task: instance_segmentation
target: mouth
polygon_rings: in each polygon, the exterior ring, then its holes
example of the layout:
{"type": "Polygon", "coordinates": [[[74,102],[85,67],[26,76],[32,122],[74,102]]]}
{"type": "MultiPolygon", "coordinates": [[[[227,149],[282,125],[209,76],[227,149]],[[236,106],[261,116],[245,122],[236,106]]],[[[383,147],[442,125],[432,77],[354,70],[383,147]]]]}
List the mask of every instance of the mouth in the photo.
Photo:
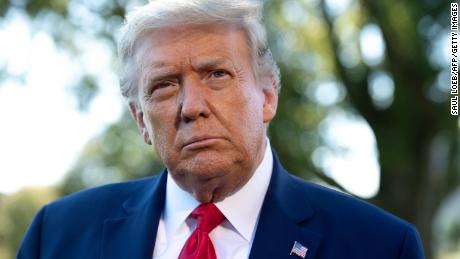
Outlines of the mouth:
{"type": "Polygon", "coordinates": [[[197,136],[193,137],[186,141],[182,148],[190,149],[194,149],[201,148],[207,146],[220,139],[222,138],[213,136],[206,135],[200,135],[202,136],[197,136]]]}

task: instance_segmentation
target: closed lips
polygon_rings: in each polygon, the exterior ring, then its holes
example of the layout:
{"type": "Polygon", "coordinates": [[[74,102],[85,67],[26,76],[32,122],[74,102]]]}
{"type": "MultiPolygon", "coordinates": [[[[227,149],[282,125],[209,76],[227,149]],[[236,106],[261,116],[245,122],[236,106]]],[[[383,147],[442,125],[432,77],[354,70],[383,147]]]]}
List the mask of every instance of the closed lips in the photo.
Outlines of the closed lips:
{"type": "Polygon", "coordinates": [[[185,143],[183,147],[185,147],[194,143],[195,143],[207,140],[213,139],[217,139],[219,137],[209,136],[196,136],[198,137],[194,137],[190,139],[185,143]]]}

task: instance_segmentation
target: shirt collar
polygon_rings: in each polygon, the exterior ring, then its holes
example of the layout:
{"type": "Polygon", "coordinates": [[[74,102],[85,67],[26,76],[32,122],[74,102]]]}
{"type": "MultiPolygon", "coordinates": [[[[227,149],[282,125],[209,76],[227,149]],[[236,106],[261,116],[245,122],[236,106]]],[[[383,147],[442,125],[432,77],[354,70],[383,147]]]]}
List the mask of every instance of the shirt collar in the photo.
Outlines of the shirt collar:
{"type": "Polygon", "coordinates": [[[168,239],[178,230],[181,225],[187,218],[190,214],[200,203],[196,200],[187,192],[183,190],[179,187],[171,176],[168,171],[167,179],[166,194],[166,198],[164,212],[163,216],[165,225],[165,231],[168,239]]]}
{"type": "Polygon", "coordinates": [[[232,225],[248,242],[251,241],[258,218],[269,183],[271,177],[273,165],[273,158],[268,138],[263,159],[251,178],[242,188],[222,201],[218,202],[215,204],[225,216],[226,218],[232,225]]]}
{"type": "MultiPolygon", "coordinates": [[[[262,161],[259,165],[250,179],[241,189],[229,196],[222,201],[215,203],[215,204],[225,216],[230,223],[246,241],[251,242],[258,218],[269,183],[271,177],[273,165],[273,159],[270,144],[267,138],[264,156],[262,161]]],[[[175,233],[193,210],[199,205],[198,201],[194,199],[192,195],[180,188],[168,172],[166,191],[166,199],[164,213],[165,230],[168,237],[175,233]]]]}

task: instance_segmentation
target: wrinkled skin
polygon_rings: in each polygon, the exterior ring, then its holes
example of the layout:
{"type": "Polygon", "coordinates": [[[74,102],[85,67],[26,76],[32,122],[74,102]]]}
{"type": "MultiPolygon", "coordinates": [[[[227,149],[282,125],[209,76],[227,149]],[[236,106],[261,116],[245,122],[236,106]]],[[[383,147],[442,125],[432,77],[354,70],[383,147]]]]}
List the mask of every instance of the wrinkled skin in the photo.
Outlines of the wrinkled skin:
{"type": "Polygon", "coordinates": [[[239,189],[248,181],[263,158],[265,145],[266,127],[276,114],[277,94],[273,85],[265,86],[261,85],[262,80],[257,80],[252,65],[252,57],[245,32],[235,25],[214,24],[210,25],[186,25],[155,29],[145,36],[136,53],[137,61],[142,66],[139,79],[137,102],[130,102],[131,112],[146,142],[153,145],[173,178],[181,188],[190,193],[200,202],[218,202],[239,189]]]}

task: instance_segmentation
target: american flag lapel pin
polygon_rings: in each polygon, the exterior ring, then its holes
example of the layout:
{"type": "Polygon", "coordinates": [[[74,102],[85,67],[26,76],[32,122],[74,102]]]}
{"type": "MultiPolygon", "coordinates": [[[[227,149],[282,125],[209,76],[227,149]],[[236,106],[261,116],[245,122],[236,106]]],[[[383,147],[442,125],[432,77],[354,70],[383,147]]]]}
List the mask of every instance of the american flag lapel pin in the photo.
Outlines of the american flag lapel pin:
{"type": "Polygon", "coordinates": [[[306,254],[308,250],[308,248],[304,246],[300,243],[296,241],[295,240],[293,247],[292,247],[290,255],[296,255],[302,258],[305,258],[306,254]]]}

